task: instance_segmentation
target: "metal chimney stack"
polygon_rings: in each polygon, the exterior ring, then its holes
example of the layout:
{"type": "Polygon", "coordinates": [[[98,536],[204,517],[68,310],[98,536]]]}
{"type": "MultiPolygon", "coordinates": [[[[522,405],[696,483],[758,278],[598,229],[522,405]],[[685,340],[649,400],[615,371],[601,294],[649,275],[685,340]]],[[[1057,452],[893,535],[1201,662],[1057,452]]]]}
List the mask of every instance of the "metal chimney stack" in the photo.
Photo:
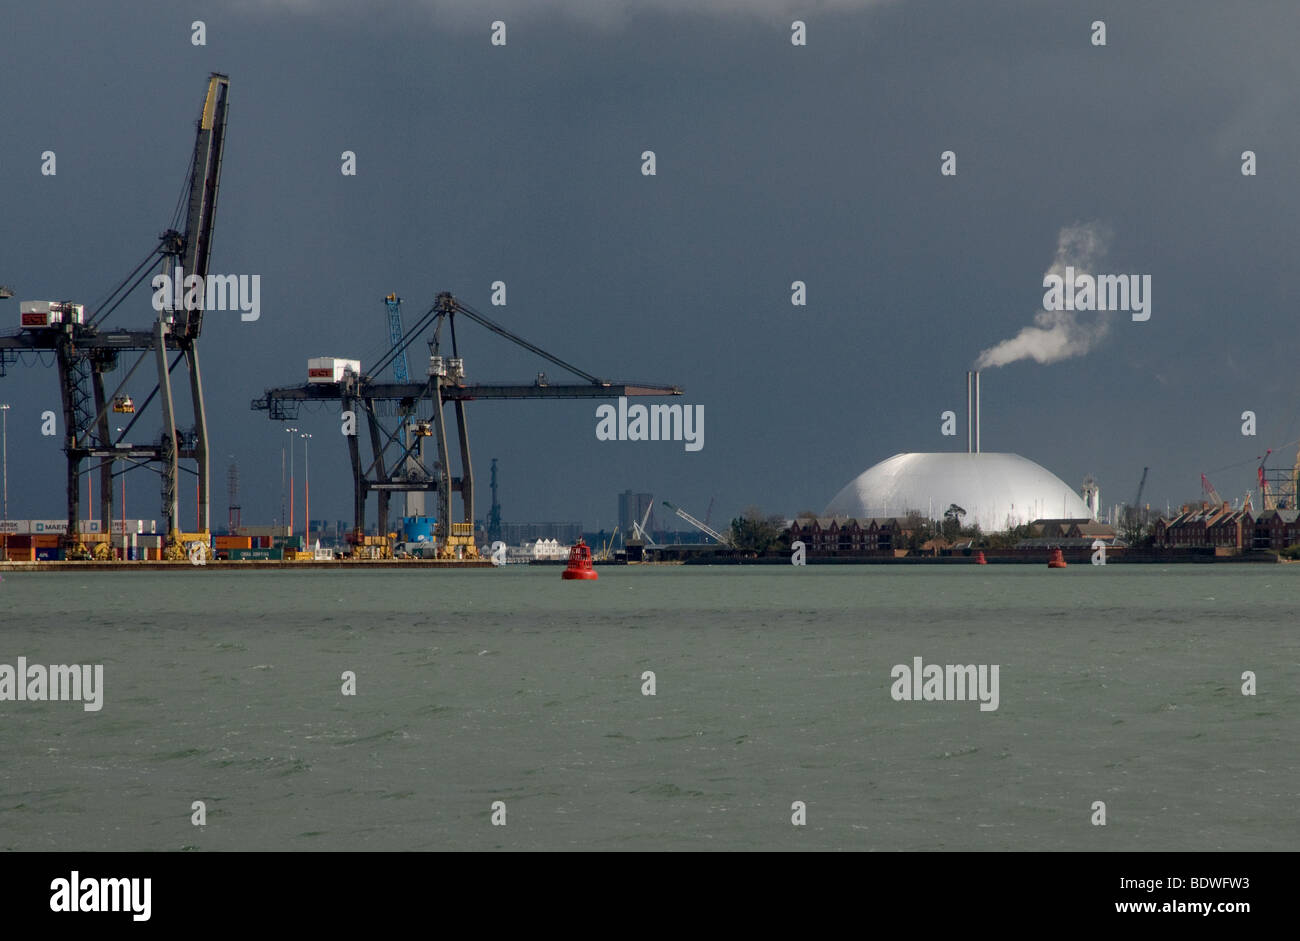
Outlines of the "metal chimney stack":
{"type": "Polygon", "coordinates": [[[980,397],[980,373],[976,370],[973,374],[974,384],[974,450],[977,454],[981,452],[980,439],[980,410],[981,406],[980,397]]]}
{"type": "Polygon", "coordinates": [[[966,395],[967,417],[967,432],[968,442],[967,453],[973,453],[973,407],[972,403],[973,381],[973,373],[967,370],[966,377],[966,395]]]}

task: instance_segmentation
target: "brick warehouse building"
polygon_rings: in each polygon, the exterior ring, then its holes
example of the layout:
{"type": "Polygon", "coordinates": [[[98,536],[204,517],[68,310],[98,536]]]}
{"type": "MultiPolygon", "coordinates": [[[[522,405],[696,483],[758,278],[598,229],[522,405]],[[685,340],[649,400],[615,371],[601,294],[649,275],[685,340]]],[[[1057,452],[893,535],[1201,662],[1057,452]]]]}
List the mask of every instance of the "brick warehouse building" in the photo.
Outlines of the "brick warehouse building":
{"type": "Polygon", "coordinates": [[[820,517],[794,520],[786,532],[789,542],[803,541],[809,554],[826,555],[877,553],[893,553],[895,549],[905,548],[902,544],[905,531],[902,520],[896,517],[868,518],[864,519],[820,517]]]}
{"type": "MultiPolygon", "coordinates": [[[[1227,550],[1249,550],[1253,548],[1284,548],[1280,540],[1277,545],[1272,545],[1272,530],[1268,531],[1269,539],[1261,545],[1259,539],[1259,523],[1248,508],[1234,510],[1227,503],[1211,508],[1207,503],[1194,506],[1184,506],[1179,514],[1171,518],[1160,518],[1155,525],[1153,542],[1156,547],[1167,548],[1210,547],[1227,550]]],[[[1268,511],[1260,516],[1261,520],[1278,511],[1268,511]]]]}

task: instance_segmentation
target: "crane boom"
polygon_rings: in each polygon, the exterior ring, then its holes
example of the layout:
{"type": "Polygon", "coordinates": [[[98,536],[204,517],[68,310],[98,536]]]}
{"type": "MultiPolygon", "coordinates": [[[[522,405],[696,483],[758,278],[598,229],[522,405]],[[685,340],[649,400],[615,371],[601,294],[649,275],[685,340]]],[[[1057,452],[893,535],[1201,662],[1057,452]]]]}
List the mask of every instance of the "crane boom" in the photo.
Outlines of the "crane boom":
{"type": "MultiPolygon", "coordinates": [[[[185,275],[195,275],[205,283],[210,259],[226,127],[229,78],[221,73],[212,73],[198,126],[192,163],[186,222],[181,260],[185,275]]],[[[197,310],[178,312],[179,332],[191,339],[197,337],[201,331],[203,312],[201,304],[197,310]]]]}
{"type": "Polygon", "coordinates": [[[730,545],[730,540],[698,520],[685,511],[681,508],[677,507],[665,500],[663,505],[667,508],[672,510],[680,517],[700,531],[711,537],[721,544],[726,545],[730,545]]]}
{"type": "Polygon", "coordinates": [[[653,498],[647,506],[645,513],[642,519],[639,523],[633,520],[634,537],[639,538],[653,546],[657,545],[645,530],[645,526],[653,507],[653,498]]]}
{"type": "Polygon", "coordinates": [[[1210,482],[1205,474],[1201,474],[1201,482],[1203,490],[1212,502],[1215,507],[1221,507],[1225,501],[1221,497],[1210,482]]]}
{"type": "Polygon", "coordinates": [[[1144,467],[1143,473],[1140,482],[1136,497],[1134,503],[1135,510],[1141,507],[1141,501],[1148,475],[1149,467],[1144,467]]]}

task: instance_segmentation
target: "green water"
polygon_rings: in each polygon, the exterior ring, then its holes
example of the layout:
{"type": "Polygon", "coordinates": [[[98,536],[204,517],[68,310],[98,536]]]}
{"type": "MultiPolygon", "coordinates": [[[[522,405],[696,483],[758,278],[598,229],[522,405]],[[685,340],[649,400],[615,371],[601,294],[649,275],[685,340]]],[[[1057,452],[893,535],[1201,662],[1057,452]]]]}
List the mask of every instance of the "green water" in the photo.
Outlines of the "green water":
{"type": "Polygon", "coordinates": [[[554,567],[467,571],[11,574],[0,583],[0,663],[103,663],[104,707],[95,714],[72,702],[0,702],[0,847],[22,850],[433,849],[1207,849],[1295,849],[1300,841],[1300,566],[1172,566],[1091,567],[708,567],[603,568],[598,583],[564,583],[554,567]],[[981,712],[976,702],[898,702],[890,697],[891,668],[919,656],[935,664],[999,664],[999,709],[981,712]],[[1242,696],[1242,672],[1257,674],[1258,695],[1242,696]],[[206,826],[191,824],[192,802],[206,802],[206,826]],[[356,673],[356,696],[341,695],[343,671],[356,673]],[[791,825],[793,801],[806,805],[806,826],[791,825]],[[1106,803],[1106,826],[1092,826],[1094,801],[1106,803]],[[642,695],[643,672],[654,671],[657,695],[642,695]],[[493,802],[505,802],[506,826],[492,825],[493,802]]]}

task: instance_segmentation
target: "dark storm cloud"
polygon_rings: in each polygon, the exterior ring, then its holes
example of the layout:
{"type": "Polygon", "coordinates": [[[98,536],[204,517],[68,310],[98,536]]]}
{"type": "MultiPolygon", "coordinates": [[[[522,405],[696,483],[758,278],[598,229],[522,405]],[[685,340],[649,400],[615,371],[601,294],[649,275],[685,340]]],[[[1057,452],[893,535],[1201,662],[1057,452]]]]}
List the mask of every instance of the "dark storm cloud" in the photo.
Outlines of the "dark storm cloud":
{"type": "MultiPolygon", "coordinates": [[[[983,437],[987,449],[1024,453],[1073,484],[1092,471],[1109,500],[1129,499],[1146,464],[1153,501],[1197,495],[1201,470],[1245,462],[1215,482],[1223,492],[1251,487],[1253,456],[1300,434],[1289,252],[1297,236],[1296,11],[1292,4],[937,2],[791,4],[658,0],[621,4],[464,4],[212,3],[182,10],[157,2],[125,11],[89,4],[10,5],[0,26],[8,40],[0,98],[1,281],[18,290],[0,316],[15,319],[20,298],[99,298],[129,270],[168,222],[186,167],[201,90],[209,69],[232,75],[232,104],[213,268],[263,276],[260,321],[211,317],[203,340],[216,480],[232,454],[239,460],[245,520],[268,520],[279,512],[281,428],[247,406],[265,387],[301,381],[308,355],[354,355],[369,363],[385,345],[382,296],[396,289],[412,318],[449,289],[544,347],[598,375],[681,383],[709,421],[707,447],[596,441],[594,403],[475,403],[469,415],[477,472],[499,456],[507,519],[574,519],[611,528],[618,490],[649,490],[699,514],[716,495],[715,523],[751,503],[782,513],[822,504],[861,469],[898,451],[949,449],[938,414],[961,406],[962,372],[979,352],[1022,329],[1042,297],[1042,274],[1064,226],[1095,219],[1113,233],[1106,257],[1113,270],[1151,274],[1158,303],[1148,324],[1118,321],[1089,354],[1045,367],[1020,361],[985,377],[983,437]],[[1260,439],[1242,439],[1237,418],[1248,407],[1260,413],[1260,439]],[[489,308],[489,284],[508,281],[509,306],[489,308]],[[807,21],[809,46],[791,47],[789,19],[807,21]],[[508,46],[489,45],[489,22],[508,20],[508,46]],[[58,151],[58,177],[40,177],[38,155],[58,151]],[[206,20],[208,46],[189,45],[191,20],[206,20]],[[1240,175],[1240,152],[1257,151],[1259,176],[1240,175]],[[790,306],[791,281],[808,283],[808,307],[790,306]],[[940,152],[957,152],[958,176],[940,176],[940,152]],[[1107,21],[1108,46],[1090,45],[1092,20],[1107,21]],[[358,176],[339,174],[341,151],[357,152],[358,176]],[[658,176],[640,175],[640,153],[656,151],[658,176]]],[[[39,436],[39,411],[59,407],[52,369],[12,364],[0,384],[9,412],[10,515],[61,515],[59,441],[39,436]]],[[[348,476],[337,414],[322,410],[296,422],[311,433],[313,516],[348,517],[348,476]]],[[[470,378],[527,381],[547,365],[467,327],[463,340],[470,378]]],[[[127,481],[130,513],[157,517],[156,478],[138,471],[127,481]]],[[[114,322],[148,324],[145,293],[114,322]]],[[[216,487],[214,519],[224,519],[224,487],[216,487]]]]}

